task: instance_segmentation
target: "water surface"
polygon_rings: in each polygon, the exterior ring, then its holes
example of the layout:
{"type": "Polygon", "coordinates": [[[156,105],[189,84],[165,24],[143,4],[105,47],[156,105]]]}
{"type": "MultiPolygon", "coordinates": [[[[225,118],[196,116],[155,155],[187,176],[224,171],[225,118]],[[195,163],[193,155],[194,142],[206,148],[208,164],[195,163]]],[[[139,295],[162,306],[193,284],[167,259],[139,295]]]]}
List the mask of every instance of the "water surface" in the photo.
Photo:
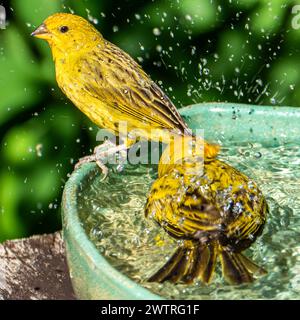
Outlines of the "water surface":
{"type": "Polygon", "coordinates": [[[146,197],[152,183],[156,176],[157,166],[137,165],[133,166],[127,165],[122,173],[111,170],[109,178],[102,183],[100,175],[82,190],[79,202],[80,217],[88,236],[98,249],[115,268],[154,293],[170,299],[300,299],[300,147],[296,145],[287,145],[276,147],[270,147],[259,144],[246,144],[237,146],[233,144],[223,148],[219,158],[234,166],[255,180],[265,195],[270,208],[270,213],[263,234],[245,253],[249,257],[268,270],[268,274],[257,279],[254,283],[237,286],[228,285],[221,276],[220,263],[217,268],[213,281],[209,286],[197,282],[192,285],[174,284],[167,282],[160,284],[146,282],[147,278],[163,265],[169,258],[175,250],[177,243],[150,219],[144,218],[144,208],[146,197]]]}

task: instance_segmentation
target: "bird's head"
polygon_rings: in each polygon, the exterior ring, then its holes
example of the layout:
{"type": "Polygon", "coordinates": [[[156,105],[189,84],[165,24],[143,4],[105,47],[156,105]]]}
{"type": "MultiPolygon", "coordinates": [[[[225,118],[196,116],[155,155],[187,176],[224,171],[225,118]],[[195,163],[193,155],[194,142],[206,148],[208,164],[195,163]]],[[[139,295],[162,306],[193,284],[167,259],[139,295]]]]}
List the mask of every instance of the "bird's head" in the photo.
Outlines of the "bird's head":
{"type": "Polygon", "coordinates": [[[102,35],[88,21],[81,17],[73,14],[65,13],[57,13],[48,17],[37,29],[30,34],[33,36],[46,40],[49,44],[53,51],[60,50],[69,53],[75,50],[76,51],[86,47],[98,45],[104,42],[102,35]]]}

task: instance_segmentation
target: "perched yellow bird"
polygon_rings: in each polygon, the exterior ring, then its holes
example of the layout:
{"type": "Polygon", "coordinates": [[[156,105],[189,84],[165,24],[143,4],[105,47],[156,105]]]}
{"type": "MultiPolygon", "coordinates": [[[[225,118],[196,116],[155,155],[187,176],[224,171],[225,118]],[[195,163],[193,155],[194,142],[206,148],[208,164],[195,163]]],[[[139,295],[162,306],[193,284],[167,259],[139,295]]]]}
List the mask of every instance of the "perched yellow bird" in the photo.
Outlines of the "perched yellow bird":
{"type": "MultiPolygon", "coordinates": [[[[110,131],[117,136],[124,135],[124,144],[110,147],[110,151],[106,151],[105,155],[127,149],[137,140],[131,135],[132,131],[140,138],[168,143],[170,139],[170,133],[175,136],[180,135],[191,135],[189,128],[169,98],[129,55],[113,44],[103,38],[96,28],[80,16],[64,13],[57,13],[47,18],[31,35],[46,40],[50,46],[55,64],[57,83],[66,96],[85,114],[97,125],[110,131]],[[127,125],[125,132],[119,125],[122,121],[127,125]]],[[[105,172],[106,168],[102,162],[104,149],[100,147],[95,149],[94,155],[83,158],[80,163],[92,161],[96,161],[105,172]]],[[[205,152],[212,157],[216,155],[219,149],[217,146],[205,144],[205,152]]]]}
{"type": "MultiPolygon", "coordinates": [[[[266,272],[245,256],[241,252],[250,246],[262,232],[265,223],[268,210],[268,206],[262,193],[254,182],[243,174],[229,165],[217,159],[205,159],[201,162],[201,156],[195,153],[182,160],[176,155],[177,149],[167,150],[170,146],[165,151],[171,153],[175,164],[163,165],[159,164],[159,174],[157,179],[153,184],[147,200],[145,211],[146,217],[151,217],[173,237],[182,241],[175,253],[164,266],[148,280],[162,282],[168,280],[174,282],[192,283],[196,278],[207,284],[211,281],[218,257],[220,258],[224,277],[230,284],[239,284],[253,281],[255,273],[262,274],[266,272]]],[[[163,153],[161,160],[165,157],[163,153]]]]}

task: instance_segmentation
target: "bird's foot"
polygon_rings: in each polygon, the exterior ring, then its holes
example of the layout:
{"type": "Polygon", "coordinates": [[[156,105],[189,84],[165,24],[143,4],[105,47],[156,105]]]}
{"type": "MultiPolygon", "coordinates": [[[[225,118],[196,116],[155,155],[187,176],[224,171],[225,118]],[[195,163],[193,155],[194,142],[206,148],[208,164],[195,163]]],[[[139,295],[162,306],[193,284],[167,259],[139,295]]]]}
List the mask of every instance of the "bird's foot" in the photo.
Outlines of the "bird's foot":
{"type": "Polygon", "coordinates": [[[127,147],[125,144],[119,145],[118,146],[112,142],[108,140],[107,139],[104,143],[94,148],[94,152],[92,155],[86,156],[82,158],[76,163],[75,168],[76,169],[78,169],[81,165],[85,163],[96,162],[96,163],[101,170],[103,174],[103,176],[102,180],[105,180],[108,174],[108,167],[103,162],[107,162],[108,158],[113,155],[117,153],[119,153],[119,159],[117,169],[119,172],[123,170],[124,164],[126,162],[127,158],[127,147]]]}
{"type": "Polygon", "coordinates": [[[98,155],[94,153],[94,154],[80,158],[78,162],[75,165],[75,169],[77,169],[83,164],[92,162],[96,162],[96,163],[101,170],[103,175],[102,181],[103,180],[105,180],[108,174],[108,169],[106,165],[104,164],[103,159],[101,159],[98,155]]]}

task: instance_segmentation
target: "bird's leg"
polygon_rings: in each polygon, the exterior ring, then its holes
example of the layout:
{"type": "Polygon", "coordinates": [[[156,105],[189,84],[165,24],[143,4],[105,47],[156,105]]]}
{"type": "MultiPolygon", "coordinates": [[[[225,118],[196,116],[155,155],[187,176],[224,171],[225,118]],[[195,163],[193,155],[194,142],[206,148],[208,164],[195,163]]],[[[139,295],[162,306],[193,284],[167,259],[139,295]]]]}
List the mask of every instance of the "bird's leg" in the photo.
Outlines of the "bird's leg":
{"type": "Polygon", "coordinates": [[[104,140],[106,141],[102,144],[94,148],[94,152],[92,155],[86,156],[82,158],[76,163],[75,168],[76,169],[80,166],[85,163],[93,162],[97,162],[96,163],[102,171],[103,175],[104,175],[103,180],[107,177],[108,171],[108,169],[104,162],[108,157],[118,153],[121,160],[121,167],[127,159],[127,150],[129,146],[126,144],[117,145],[112,142],[109,140],[104,140]]]}

